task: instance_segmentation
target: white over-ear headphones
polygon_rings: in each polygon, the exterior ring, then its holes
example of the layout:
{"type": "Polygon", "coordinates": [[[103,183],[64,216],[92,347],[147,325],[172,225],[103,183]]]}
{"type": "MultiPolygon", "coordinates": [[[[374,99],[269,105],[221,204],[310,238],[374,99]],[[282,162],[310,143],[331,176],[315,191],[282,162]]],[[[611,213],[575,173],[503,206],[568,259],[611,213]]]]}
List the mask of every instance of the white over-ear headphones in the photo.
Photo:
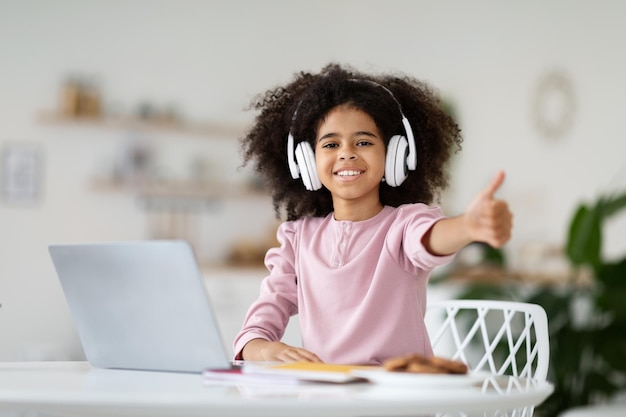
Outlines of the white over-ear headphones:
{"type": "MultiPolygon", "coordinates": [[[[391,96],[398,106],[401,114],[406,136],[396,135],[391,138],[388,145],[385,166],[385,181],[392,187],[399,186],[408,177],[408,170],[415,170],[417,165],[416,147],[413,133],[409,121],[403,113],[401,105],[390,90],[384,86],[371,80],[364,80],[353,79],[349,81],[360,82],[366,82],[383,89],[391,96]]],[[[315,163],[315,156],[311,146],[307,141],[302,141],[294,148],[294,138],[290,129],[287,146],[289,168],[292,178],[296,179],[301,176],[306,189],[312,191],[320,189],[322,185],[318,175],[315,163]]],[[[292,125],[297,115],[297,107],[292,118],[292,125]]]]}

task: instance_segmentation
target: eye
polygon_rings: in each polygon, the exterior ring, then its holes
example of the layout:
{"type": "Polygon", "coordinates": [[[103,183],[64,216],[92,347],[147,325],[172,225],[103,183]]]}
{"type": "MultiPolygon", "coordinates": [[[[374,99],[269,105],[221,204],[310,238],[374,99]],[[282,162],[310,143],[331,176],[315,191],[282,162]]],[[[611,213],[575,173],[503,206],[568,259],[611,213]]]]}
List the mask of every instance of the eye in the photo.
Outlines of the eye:
{"type": "Polygon", "coordinates": [[[338,145],[336,143],[332,142],[327,142],[320,147],[329,149],[333,148],[336,148],[338,145]]]}
{"type": "Polygon", "coordinates": [[[357,146],[361,146],[362,147],[367,146],[371,146],[374,144],[371,141],[367,140],[361,140],[357,142],[357,146]]]}

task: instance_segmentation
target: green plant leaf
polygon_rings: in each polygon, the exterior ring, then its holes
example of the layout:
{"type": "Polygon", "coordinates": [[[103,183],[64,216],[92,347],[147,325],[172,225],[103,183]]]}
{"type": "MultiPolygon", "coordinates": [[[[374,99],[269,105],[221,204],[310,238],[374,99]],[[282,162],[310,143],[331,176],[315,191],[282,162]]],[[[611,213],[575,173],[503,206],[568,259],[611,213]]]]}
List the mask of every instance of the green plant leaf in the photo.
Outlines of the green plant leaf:
{"type": "Polygon", "coordinates": [[[620,261],[616,263],[608,263],[603,264],[599,271],[597,276],[598,280],[604,284],[607,288],[615,286],[620,287],[626,287],[626,257],[620,261]]]}
{"type": "Polygon", "coordinates": [[[483,262],[494,265],[500,266],[504,266],[506,263],[506,259],[505,254],[503,250],[498,248],[494,248],[489,245],[485,244],[483,250],[483,255],[484,257],[483,262]]]}
{"type": "MultiPolygon", "coordinates": [[[[615,320],[611,324],[597,332],[597,338],[604,343],[599,343],[594,346],[596,356],[600,358],[604,363],[606,367],[614,372],[619,372],[626,376],[626,362],[624,359],[624,352],[626,352],[626,320],[619,321],[615,320]]],[[[622,379],[620,388],[626,388],[626,380],[622,379]]]]}
{"type": "Polygon", "coordinates": [[[507,286],[484,283],[473,283],[463,292],[456,296],[461,299],[485,299],[508,300],[514,300],[515,291],[507,286]]]}
{"type": "Polygon", "coordinates": [[[587,399],[583,404],[589,403],[592,398],[609,398],[619,390],[620,386],[616,384],[606,377],[605,372],[593,371],[588,374],[587,373],[583,391],[587,399]]]}
{"type": "Polygon", "coordinates": [[[602,205],[603,218],[608,218],[612,216],[620,211],[624,208],[626,208],[626,191],[621,194],[617,194],[616,196],[601,198],[598,203],[602,205]]]}
{"type": "Polygon", "coordinates": [[[566,253],[571,263],[576,266],[580,266],[587,263],[595,269],[597,269],[600,263],[602,235],[601,224],[601,208],[597,205],[590,209],[585,205],[580,205],[577,210],[570,224],[567,240],[566,253]]]}
{"type": "MultiPolygon", "coordinates": [[[[626,323],[626,257],[619,262],[615,263],[606,263],[602,265],[597,275],[598,282],[600,283],[596,297],[596,304],[601,310],[611,315],[614,321],[626,323]]],[[[624,336],[626,340],[626,333],[624,336]]]]}

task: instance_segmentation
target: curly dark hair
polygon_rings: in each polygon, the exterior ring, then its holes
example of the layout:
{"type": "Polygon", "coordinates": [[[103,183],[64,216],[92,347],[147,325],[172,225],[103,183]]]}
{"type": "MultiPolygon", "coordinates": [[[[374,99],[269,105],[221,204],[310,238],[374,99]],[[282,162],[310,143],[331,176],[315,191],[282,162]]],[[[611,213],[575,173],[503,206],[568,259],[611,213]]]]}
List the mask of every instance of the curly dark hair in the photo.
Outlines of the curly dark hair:
{"type": "Polygon", "coordinates": [[[388,145],[390,138],[395,135],[406,135],[402,122],[401,113],[405,115],[413,130],[417,153],[417,167],[400,186],[393,187],[381,182],[380,197],[382,204],[396,207],[402,204],[422,202],[428,204],[438,200],[441,192],[448,184],[447,164],[452,154],[460,149],[462,140],[459,128],[454,119],[444,111],[441,101],[433,89],[423,82],[404,74],[367,75],[347,66],[331,62],[317,74],[299,71],[287,85],[268,90],[255,98],[249,107],[260,111],[251,130],[241,140],[244,166],[254,160],[254,168],[271,192],[276,218],[286,217],[289,221],[305,216],[325,216],[333,211],[331,193],[324,187],[315,191],[307,191],[300,179],[293,179],[290,174],[287,155],[287,139],[290,131],[297,142],[308,141],[314,150],[318,124],[331,110],[340,105],[347,104],[366,113],[372,117],[388,145]],[[380,84],[388,89],[393,95],[374,83],[380,84]]]}

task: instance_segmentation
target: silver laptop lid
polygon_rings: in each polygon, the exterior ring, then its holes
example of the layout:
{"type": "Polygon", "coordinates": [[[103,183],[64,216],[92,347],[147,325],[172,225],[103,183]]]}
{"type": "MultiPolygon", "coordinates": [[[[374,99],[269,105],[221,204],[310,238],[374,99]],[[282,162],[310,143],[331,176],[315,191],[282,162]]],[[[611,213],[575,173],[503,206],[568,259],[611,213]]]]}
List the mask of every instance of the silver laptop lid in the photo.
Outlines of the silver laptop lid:
{"type": "Polygon", "coordinates": [[[92,243],[50,245],[49,250],[88,361],[94,366],[104,368],[191,372],[200,372],[206,368],[230,367],[230,363],[206,289],[192,249],[185,241],[139,241],[134,242],[92,243]]]}

